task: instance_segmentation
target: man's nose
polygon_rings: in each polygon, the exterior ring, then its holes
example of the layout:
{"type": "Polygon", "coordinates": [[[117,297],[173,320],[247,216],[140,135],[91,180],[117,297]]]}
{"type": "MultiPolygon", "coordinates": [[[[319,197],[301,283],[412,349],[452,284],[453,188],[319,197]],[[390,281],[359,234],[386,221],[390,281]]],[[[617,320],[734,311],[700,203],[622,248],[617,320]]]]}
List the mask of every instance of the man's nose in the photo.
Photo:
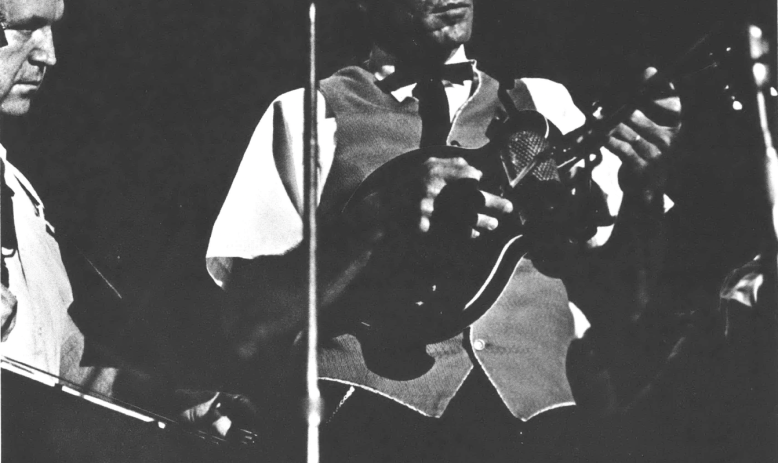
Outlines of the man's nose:
{"type": "Polygon", "coordinates": [[[56,56],[52,28],[48,26],[36,31],[35,44],[30,56],[30,60],[36,65],[53,66],[56,64],[56,56]]]}

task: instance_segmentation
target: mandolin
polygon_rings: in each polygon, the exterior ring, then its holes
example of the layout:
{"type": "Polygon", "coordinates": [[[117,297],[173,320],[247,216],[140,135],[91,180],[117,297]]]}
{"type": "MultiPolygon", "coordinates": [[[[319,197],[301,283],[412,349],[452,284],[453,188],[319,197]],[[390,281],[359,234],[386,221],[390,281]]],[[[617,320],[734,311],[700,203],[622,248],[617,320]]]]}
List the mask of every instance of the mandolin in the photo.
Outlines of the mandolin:
{"type": "Polygon", "coordinates": [[[600,150],[615,127],[629,117],[641,103],[667,94],[671,82],[720,67],[735,54],[721,25],[696,43],[674,64],[652,76],[610,111],[597,106],[582,127],[563,136],[542,114],[535,111],[513,111],[489,133],[490,142],[477,150],[450,146],[432,146],[403,154],[385,164],[368,176],[354,192],[342,210],[344,223],[357,223],[379,204],[384,204],[392,198],[393,188],[403,188],[403,176],[430,158],[462,158],[484,173],[476,188],[466,183],[447,185],[436,200],[437,228],[433,214],[431,231],[423,236],[403,231],[399,213],[388,220],[385,229],[372,237],[365,251],[328,286],[322,297],[323,307],[336,306],[347,314],[345,331],[383,342],[403,345],[424,345],[448,339],[458,334],[488,311],[501,295],[521,260],[531,254],[534,259],[562,262],[565,255],[592,237],[598,226],[605,225],[601,208],[593,202],[591,171],[601,160],[600,150]],[[457,222],[458,210],[477,210],[482,194],[472,195],[479,189],[510,199],[516,208],[496,230],[473,239],[460,231],[469,230],[472,224],[457,222]],[[573,166],[582,167],[571,176],[573,166]]]}

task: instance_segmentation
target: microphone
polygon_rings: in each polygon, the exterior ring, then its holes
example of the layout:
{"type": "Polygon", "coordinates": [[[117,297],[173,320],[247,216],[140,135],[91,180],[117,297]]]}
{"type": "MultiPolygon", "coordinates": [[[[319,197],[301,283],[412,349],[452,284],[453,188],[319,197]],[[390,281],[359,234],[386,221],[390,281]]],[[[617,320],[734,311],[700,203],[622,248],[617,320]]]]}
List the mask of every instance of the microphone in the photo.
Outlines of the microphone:
{"type": "Polygon", "coordinates": [[[548,155],[553,146],[551,139],[561,138],[561,132],[539,112],[532,110],[518,110],[514,108],[509,113],[508,119],[499,127],[494,130],[493,142],[495,142],[502,166],[510,189],[514,189],[524,181],[526,175],[540,182],[560,182],[557,163],[553,157],[548,155]]]}
{"type": "MultiPolygon", "coordinates": [[[[550,147],[550,143],[545,135],[531,129],[523,129],[513,132],[508,136],[506,148],[502,153],[503,161],[510,179],[514,179],[531,164],[538,155],[550,147]]],[[[542,182],[556,182],[560,181],[555,161],[551,158],[539,162],[528,174],[542,182]]]]}

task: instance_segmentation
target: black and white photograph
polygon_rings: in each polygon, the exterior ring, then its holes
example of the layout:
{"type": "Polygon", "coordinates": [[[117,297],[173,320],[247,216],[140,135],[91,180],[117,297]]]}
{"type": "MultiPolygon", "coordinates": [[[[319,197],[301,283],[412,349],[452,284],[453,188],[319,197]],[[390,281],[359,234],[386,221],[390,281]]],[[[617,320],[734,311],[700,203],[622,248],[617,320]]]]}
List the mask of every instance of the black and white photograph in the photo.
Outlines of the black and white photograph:
{"type": "Polygon", "coordinates": [[[11,463],[277,463],[757,463],[778,461],[778,61],[778,3],[769,0],[0,0],[0,300],[0,460],[11,463]]]}

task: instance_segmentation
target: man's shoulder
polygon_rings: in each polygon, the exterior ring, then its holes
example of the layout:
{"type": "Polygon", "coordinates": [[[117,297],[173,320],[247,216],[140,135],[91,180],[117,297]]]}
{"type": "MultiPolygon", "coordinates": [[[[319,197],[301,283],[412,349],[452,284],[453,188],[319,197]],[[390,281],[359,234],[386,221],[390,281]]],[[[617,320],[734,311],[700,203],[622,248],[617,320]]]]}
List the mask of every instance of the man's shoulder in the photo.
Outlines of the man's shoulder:
{"type": "Polygon", "coordinates": [[[373,85],[376,79],[374,75],[362,67],[356,66],[349,66],[339,70],[329,77],[324,79],[320,83],[320,89],[325,96],[331,99],[334,95],[349,94],[358,94],[380,91],[373,85]]]}
{"type": "MultiPolygon", "coordinates": [[[[356,66],[349,66],[339,70],[330,76],[321,80],[319,85],[320,97],[326,97],[328,90],[336,87],[340,88],[345,87],[354,87],[374,81],[374,76],[363,68],[356,66]]],[[[305,90],[302,88],[298,88],[283,93],[274,99],[270,106],[278,106],[282,107],[299,105],[304,99],[304,94],[305,90]]]]}
{"type": "Polygon", "coordinates": [[[322,82],[343,80],[350,81],[360,81],[365,80],[372,81],[376,79],[373,74],[364,68],[359,66],[347,66],[340,69],[330,76],[322,80],[322,82]]]}
{"type": "MultiPolygon", "coordinates": [[[[297,88],[283,93],[276,97],[270,104],[266,110],[265,115],[275,114],[283,118],[293,114],[302,114],[304,106],[305,92],[305,88],[297,88]]],[[[318,97],[318,104],[326,109],[326,101],[320,91],[318,97]]]]}

